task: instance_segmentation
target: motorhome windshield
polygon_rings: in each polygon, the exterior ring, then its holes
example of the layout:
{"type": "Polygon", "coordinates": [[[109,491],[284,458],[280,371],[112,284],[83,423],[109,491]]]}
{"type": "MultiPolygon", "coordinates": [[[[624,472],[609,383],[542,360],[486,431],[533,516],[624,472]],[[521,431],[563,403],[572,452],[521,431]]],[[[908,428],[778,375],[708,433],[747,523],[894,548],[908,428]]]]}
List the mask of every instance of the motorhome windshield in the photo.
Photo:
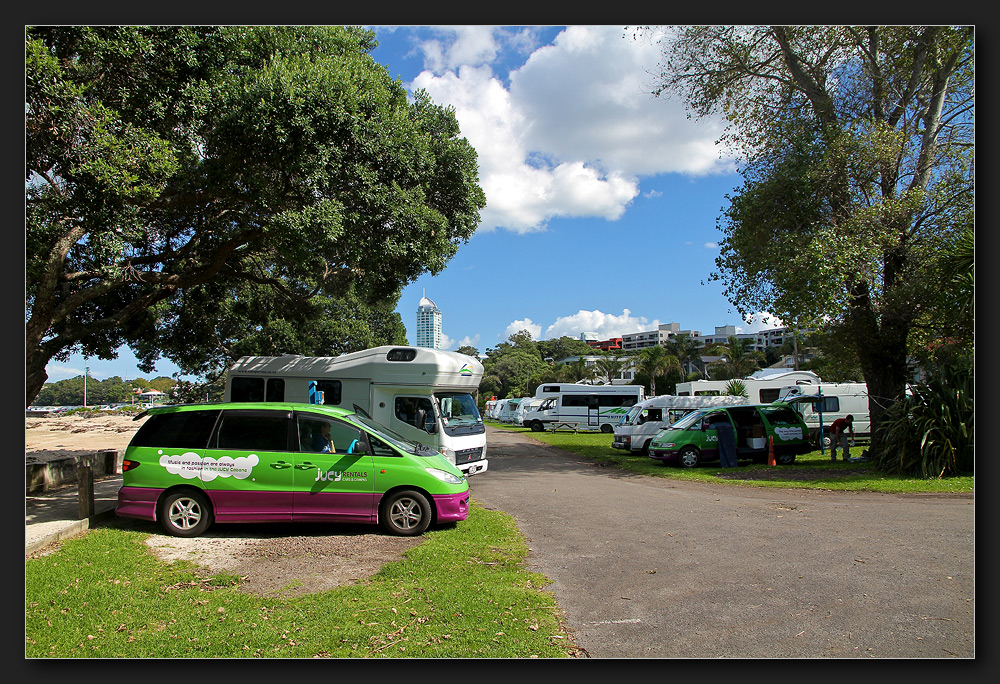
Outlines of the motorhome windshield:
{"type": "Polygon", "coordinates": [[[475,402],[470,393],[452,392],[436,392],[434,396],[439,410],[444,431],[449,435],[453,436],[485,433],[485,427],[475,402]]]}
{"type": "Polygon", "coordinates": [[[641,405],[634,405],[623,418],[620,423],[622,425],[634,425],[638,419],[643,410],[641,405]]]}

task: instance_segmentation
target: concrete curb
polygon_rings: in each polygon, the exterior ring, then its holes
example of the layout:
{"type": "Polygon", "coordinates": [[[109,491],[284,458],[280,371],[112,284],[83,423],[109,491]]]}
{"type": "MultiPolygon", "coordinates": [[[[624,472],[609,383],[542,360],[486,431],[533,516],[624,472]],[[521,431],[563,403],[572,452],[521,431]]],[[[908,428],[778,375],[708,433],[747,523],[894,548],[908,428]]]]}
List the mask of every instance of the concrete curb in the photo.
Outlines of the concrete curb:
{"type": "Polygon", "coordinates": [[[98,512],[88,518],[74,521],[63,522],[58,528],[51,532],[25,545],[25,556],[35,553],[56,542],[74,537],[84,533],[95,523],[110,518],[114,516],[114,508],[104,511],[98,512]]]}

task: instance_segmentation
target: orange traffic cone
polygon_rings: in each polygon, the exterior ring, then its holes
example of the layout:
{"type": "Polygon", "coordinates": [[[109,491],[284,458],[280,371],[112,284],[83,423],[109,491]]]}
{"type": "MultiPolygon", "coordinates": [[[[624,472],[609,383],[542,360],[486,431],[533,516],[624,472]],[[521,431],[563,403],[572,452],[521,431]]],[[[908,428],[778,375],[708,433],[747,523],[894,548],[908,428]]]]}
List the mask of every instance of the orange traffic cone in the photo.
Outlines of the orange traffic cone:
{"type": "Polygon", "coordinates": [[[774,443],[773,436],[769,436],[768,464],[770,466],[775,466],[776,462],[774,448],[774,443]]]}

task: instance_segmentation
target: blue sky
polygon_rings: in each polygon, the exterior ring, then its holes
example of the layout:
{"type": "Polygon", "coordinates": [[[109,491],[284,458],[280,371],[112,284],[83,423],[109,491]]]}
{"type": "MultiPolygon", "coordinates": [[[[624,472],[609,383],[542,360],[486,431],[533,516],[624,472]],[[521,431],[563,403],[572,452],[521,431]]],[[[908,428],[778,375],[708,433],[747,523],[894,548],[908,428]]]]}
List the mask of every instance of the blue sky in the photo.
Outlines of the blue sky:
{"type": "MultiPolygon", "coordinates": [[[[404,289],[397,310],[413,343],[418,302],[425,294],[441,308],[447,349],[469,344],[484,352],[524,328],[537,340],[594,331],[603,339],[675,322],[682,328],[712,333],[715,326],[733,325],[745,333],[775,326],[774,318],[743,321],[723,295],[720,283],[708,282],[722,235],[715,225],[727,198],[741,180],[715,143],[722,129],[719,121],[691,121],[681,103],[649,95],[660,51],[651,40],[635,40],[619,26],[374,26],[379,44],[373,56],[410,90],[424,88],[438,104],[453,106],[462,132],[479,154],[480,182],[488,197],[478,230],[438,276],[425,275],[404,289]]],[[[177,367],[162,360],[153,374],[139,373],[131,353],[123,348],[117,361],[88,360],[92,378],[171,375],[177,367]]],[[[53,362],[48,365],[49,382],[81,375],[85,362],[76,355],[66,363],[53,362]]]]}

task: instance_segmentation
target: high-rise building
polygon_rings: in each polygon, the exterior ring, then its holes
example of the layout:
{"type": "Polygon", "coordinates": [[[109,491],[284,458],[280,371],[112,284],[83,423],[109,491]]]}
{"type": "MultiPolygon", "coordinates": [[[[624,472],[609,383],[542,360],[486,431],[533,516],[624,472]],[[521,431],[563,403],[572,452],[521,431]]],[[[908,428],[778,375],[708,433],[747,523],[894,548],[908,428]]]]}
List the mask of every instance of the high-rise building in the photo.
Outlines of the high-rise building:
{"type": "Polygon", "coordinates": [[[417,311],[416,340],[415,346],[436,349],[440,349],[442,342],[442,315],[440,310],[432,300],[423,295],[419,303],[417,311]]]}

